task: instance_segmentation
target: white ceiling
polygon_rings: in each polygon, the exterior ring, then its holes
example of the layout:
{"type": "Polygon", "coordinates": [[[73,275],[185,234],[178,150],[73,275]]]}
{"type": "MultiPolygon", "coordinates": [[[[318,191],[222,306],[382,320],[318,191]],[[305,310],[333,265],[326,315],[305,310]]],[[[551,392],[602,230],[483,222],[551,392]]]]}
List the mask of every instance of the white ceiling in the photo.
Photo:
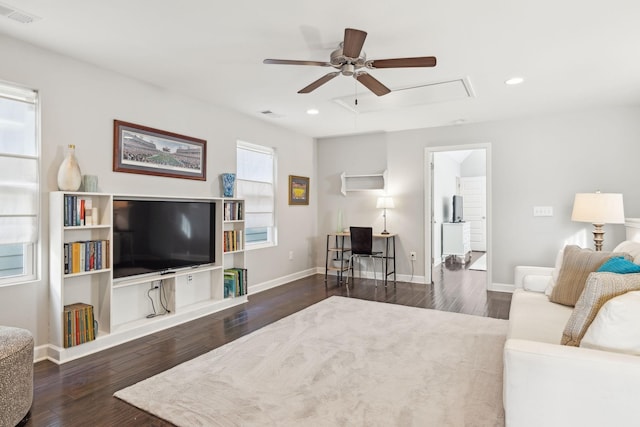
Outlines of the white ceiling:
{"type": "Polygon", "coordinates": [[[0,0],[2,4],[42,18],[26,25],[0,16],[0,32],[135,78],[264,120],[315,137],[397,130],[476,122],[600,105],[640,105],[640,2],[629,0],[538,0],[449,0],[366,0],[308,2],[303,0],[250,1],[192,0],[0,0]],[[474,96],[433,100],[418,93],[400,107],[394,102],[371,98],[366,88],[347,76],[339,76],[310,94],[300,95],[295,92],[332,70],[321,67],[262,64],[264,58],[328,61],[330,52],[342,41],[345,26],[369,32],[363,48],[369,59],[421,56],[436,56],[439,64],[434,68],[370,70],[371,74],[392,90],[458,80],[469,83],[474,96]],[[344,107],[356,96],[366,102],[367,112],[356,113],[344,107]],[[519,86],[506,86],[503,81],[515,75],[527,79],[519,86]],[[311,117],[304,112],[314,106],[321,113],[311,117]],[[269,117],[259,113],[265,110],[274,112],[269,117]],[[342,104],[332,101],[342,97],[342,104]]]}

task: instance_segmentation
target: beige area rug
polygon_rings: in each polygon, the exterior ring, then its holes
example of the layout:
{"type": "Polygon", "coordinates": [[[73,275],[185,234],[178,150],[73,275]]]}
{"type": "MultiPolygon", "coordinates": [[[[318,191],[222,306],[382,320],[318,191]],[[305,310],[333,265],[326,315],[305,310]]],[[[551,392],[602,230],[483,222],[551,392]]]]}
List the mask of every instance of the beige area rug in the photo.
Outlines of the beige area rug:
{"type": "Polygon", "coordinates": [[[180,426],[504,426],[502,402],[502,353],[508,321],[334,296],[199,357],[115,393],[115,397],[180,426]]]}

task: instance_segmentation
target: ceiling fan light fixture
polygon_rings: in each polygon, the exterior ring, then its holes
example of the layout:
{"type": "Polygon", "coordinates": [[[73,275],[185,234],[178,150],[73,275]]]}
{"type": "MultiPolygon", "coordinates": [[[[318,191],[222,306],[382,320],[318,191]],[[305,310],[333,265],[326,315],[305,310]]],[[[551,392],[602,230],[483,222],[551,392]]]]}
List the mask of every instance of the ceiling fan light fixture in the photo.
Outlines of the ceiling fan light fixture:
{"type": "Polygon", "coordinates": [[[349,63],[345,63],[341,68],[341,74],[345,76],[352,76],[355,74],[356,68],[353,64],[349,63]]]}

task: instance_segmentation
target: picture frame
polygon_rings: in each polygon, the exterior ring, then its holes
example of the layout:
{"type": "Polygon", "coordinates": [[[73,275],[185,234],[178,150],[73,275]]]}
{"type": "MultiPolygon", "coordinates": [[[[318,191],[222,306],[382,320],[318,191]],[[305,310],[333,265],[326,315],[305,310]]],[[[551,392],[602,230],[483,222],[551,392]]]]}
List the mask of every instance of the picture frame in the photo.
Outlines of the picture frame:
{"type": "Polygon", "coordinates": [[[204,140],[118,120],[114,121],[113,171],[206,181],[206,141],[204,140]]]}
{"type": "Polygon", "coordinates": [[[289,205],[309,205],[309,183],[310,179],[307,177],[289,175],[289,205]]]}

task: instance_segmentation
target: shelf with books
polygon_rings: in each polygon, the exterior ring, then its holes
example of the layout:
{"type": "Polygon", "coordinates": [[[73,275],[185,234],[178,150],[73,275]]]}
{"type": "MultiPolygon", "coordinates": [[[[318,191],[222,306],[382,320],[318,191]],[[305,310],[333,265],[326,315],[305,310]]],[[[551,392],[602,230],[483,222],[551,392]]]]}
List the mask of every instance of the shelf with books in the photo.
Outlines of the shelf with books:
{"type": "Polygon", "coordinates": [[[111,215],[112,209],[112,196],[107,194],[72,192],[51,192],[50,197],[50,264],[49,269],[50,277],[49,320],[51,332],[50,340],[56,352],[61,353],[68,348],[72,352],[78,352],[77,347],[87,344],[99,335],[106,335],[110,334],[111,318],[111,290],[110,243],[112,239],[111,215]],[[88,318],[89,305],[94,327],[90,334],[86,334],[84,339],[69,340],[69,307],[85,307],[86,322],[83,331],[89,333],[88,318]]]}
{"type": "MultiPolygon", "coordinates": [[[[50,274],[49,319],[51,335],[48,356],[54,363],[63,363],[127,341],[243,303],[247,301],[246,269],[243,281],[237,283],[231,296],[228,290],[225,298],[224,269],[245,268],[243,202],[239,199],[206,198],[215,204],[215,261],[209,264],[114,278],[113,263],[121,249],[114,240],[114,203],[123,195],[73,192],[51,192],[50,196],[49,239],[50,244],[49,269],[50,274]],[[69,307],[81,303],[84,325],[76,324],[76,329],[69,328],[70,314],[69,307]],[[231,252],[225,252],[225,235],[231,252]],[[92,332],[89,320],[92,314],[94,320],[92,332]],[[70,339],[70,331],[76,334],[76,340],[70,339]]],[[[157,199],[156,196],[134,195],[129,197],[157,199]]]]}
{"type": "Polygon", "coordinates": [[[239,199],[225,199],[223,203],[223,218],[224,222],[244,221],[244,201],[239,199]]]}

